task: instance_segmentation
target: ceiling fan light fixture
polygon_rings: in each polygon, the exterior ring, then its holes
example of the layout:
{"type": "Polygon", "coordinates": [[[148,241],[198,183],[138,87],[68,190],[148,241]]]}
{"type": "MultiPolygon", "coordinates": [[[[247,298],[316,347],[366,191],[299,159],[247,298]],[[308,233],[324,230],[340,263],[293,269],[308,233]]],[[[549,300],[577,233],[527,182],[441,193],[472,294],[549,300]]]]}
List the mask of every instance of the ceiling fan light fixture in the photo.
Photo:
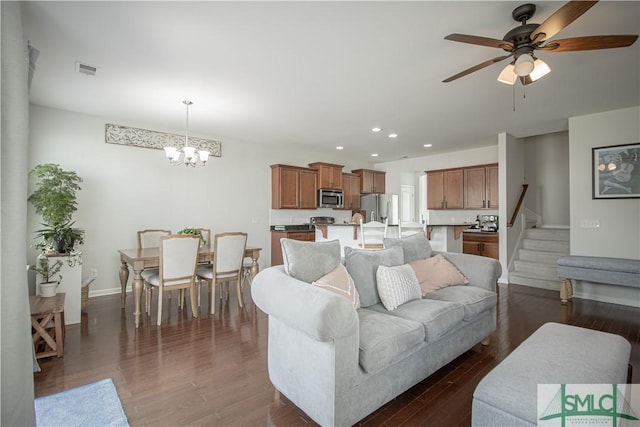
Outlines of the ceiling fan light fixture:
{"type": "Polygon", "coordinates": [[[534,69],[529,75],[532,81],[536,81],[547,74],[551,71],[549,66],[542,60],[536,57],[534,64],[534,69]]]}
{"type": "Polygon", "coordinates": [[[510,63],[504,68],[500,74],[497,79],[500,82],[511,85],[514,85],[516,81],[517,77],[517,76],[514,71],[514,67],[513,63],[510,63]]]}
{"type": "Polygon", "coordinates": [[[534,61],[533,57],[529,54],[522,54],[516,59],[515,64],[514,71],[516,75],[521,77],[529,75],[534,69],[534,61]]]}

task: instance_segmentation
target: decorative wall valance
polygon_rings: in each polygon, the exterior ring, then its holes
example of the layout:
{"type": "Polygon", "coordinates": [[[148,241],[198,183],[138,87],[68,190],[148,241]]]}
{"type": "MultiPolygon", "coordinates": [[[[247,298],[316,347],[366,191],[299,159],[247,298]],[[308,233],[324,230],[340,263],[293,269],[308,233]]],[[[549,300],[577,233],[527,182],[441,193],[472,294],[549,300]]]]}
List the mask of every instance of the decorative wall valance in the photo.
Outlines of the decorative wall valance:
{"type": "MultiPolygon", "coordinates": [[[[105,143],[133,146],[161,150],[166,146],[180,146],[184,144],[185,135],[180,135],[135,128],[113,124],[105,124],[105,143]]],[[[210,156],[221,157],[222,146],[222,142],[218,141],[189,136],[189,145],[199,150],[209,150],[210,156]]]]}

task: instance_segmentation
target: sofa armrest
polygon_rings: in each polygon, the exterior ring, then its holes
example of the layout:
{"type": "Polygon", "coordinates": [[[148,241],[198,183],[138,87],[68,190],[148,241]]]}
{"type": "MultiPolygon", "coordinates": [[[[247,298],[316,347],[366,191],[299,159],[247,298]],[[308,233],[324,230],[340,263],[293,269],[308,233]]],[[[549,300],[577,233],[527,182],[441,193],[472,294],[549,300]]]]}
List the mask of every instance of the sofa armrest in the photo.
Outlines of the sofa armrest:
{"type": "Polygon", "coordinates": [[[467,277],[470,285],[480,287],[495,292],[497,281],[502,273],[502,268],[500,262],[492,258],[462,253],[446,252],[433,251],[433,255],[440,254],[450,261],[467,277]]]}
{"type": "Polygon", "coordinates": [[[354,333],[358,327],[358,319],[356,311],[352,304],[348,300],[330,292],[294,278],[286,274],[283,266],[273,266],[261,271],[253,280],[251,286],[252,297],[257,306],[266,313],[293,328],[298,329],[317,341],[330,341],[354,333]]]}

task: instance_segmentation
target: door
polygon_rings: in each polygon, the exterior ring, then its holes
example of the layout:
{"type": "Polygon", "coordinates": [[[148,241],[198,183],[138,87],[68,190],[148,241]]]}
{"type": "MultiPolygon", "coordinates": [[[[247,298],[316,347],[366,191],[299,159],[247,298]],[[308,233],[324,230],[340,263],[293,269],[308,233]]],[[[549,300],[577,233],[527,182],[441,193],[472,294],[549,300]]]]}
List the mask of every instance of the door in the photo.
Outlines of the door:
{"type": "Polygon", "coordinates": [[[401,185],[401,206],[400,210],[401,222],[415,222],[415,190],[413,186],[407,185],[401,185]]]}

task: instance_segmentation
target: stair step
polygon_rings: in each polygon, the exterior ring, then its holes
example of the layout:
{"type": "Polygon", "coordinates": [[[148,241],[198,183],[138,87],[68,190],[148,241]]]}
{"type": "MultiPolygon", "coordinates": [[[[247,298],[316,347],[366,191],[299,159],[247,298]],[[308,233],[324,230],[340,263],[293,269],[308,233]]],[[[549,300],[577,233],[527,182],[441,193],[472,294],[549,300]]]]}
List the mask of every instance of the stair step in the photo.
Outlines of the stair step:
{"type": "Polygon", "coordinates": [[[539,263],[516,260],[513,265],[513,273],[520,274],[526,274],[538,278],[548,280],[558,280],[557,275],[557,268],[556,264],[543,264],[539,263]]]}
{"type": "Polygon", "coordinates": [[[533,262],[550,265],[556,265],[557,259],[563,256],[568,255],[568,253],[554,252],[547,252],[534,250],[524,249],[518,249],[518,259],[524,261],[533,262]]]}
{"type": "Polygon", "coordinates": [[[570,237],[570,233],[568,229],[554,229],[550,228],[546,229],[542,228],[530,228],[525,230],[525,238],[532,239],[544,240],[548,240],[569,241],[570,237]]]}
{"type": "Polygon", "coordinates": [[[517,284],[550,290],[559,291],[560,286],[560,282],[556,277],[556,280],[541,279],[537,277],[533,277],[525,273],[518,273],[510,272],[509,277],[509,283],[517,284]]]}
{"type": "Polygon", "coordinates": [[[526,238],[522,240],[522,248],[525,249],[535,250],[549,252],[555,252],[559,253],[568,254],[570,250],[570,246],[568,241],[548,240],[532,239],[526,238]]]}

